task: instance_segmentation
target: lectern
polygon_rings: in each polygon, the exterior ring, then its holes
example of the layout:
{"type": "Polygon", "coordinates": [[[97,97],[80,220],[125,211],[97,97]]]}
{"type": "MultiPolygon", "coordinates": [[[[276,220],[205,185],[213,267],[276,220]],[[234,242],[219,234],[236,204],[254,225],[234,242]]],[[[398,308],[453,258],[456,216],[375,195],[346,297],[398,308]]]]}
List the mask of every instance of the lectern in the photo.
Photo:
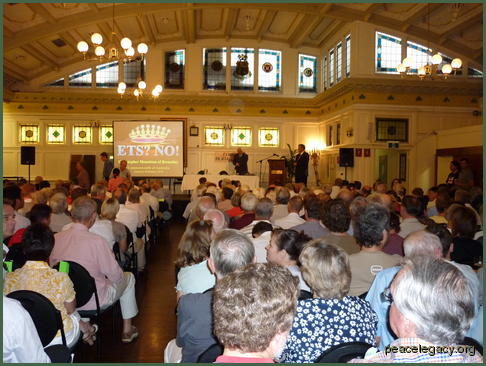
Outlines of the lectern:
{"type": "Polygon", "coordinates": [[[269,185],[279,185],[283,186],[285,184],[286,180],[286,171],[285,162],[287,162],[283,159],[270,159],[268,160],[269,166],[269,185]]]}

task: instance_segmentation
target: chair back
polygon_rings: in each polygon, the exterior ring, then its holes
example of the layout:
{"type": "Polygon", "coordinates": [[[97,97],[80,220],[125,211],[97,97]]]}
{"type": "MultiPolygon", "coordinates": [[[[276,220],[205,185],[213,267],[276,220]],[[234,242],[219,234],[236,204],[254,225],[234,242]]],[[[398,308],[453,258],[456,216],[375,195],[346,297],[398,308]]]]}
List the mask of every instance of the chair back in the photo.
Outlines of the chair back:
{"type": "Polygon", "coordinates": [[[22,245],[20,244],[16,244],[11,247],[10,247],[8,252],[4,260],[7,261],[11,261],[12,263],[12,271],[14,271],[19,268],[23,267],[27,260],[25,255],[23,252],[22,245]]]}
{"type": "Polygon", "coordinates": [[[117,242],[116,241],[113,245],[112,250],[118,263],[121,263],[121,257],[119,243],[117,242]]]}
{"type": "Polygon", "coordinates": [[[346,363],[350,360],[356,358],[363,358],[368,349],[372,347],[372,345],[362,342],[351,342],[334,346],[327,350],[318,358],[317,363],[346,363]]]}
{"type": "Polygon", "coordinates": [[[302,300],[311,299],[313,296],[311,292],[304,290],[300,290],[300,291],[299,295],[298,300],[302,300]]]}
{"type": "Polygon", "coordinates": [[[477,341],[474,339],[470,337],[465,337],[463,341],[462,343],[461,341],[461,345],[464,345],[473,346],[477,352],[483,355],[483,348],[481,344],[477,341]]]}
{"type": "Polygon", "coordinates": [[[216,360],[218,356],[222,355],[224,350],[222,345],[221,345],[217,343],[211,346],[198,357],[197,363],[214,363],[216,360]]]}
{"type": "MultiPolygon", "coordinates": [[[[97,309],[99,308],[99,303],[96,285],[95,280],[83,266],[75,262],[71,261],[65,261],[69,263],[69,271],[68,275],[73,283],[76,296],[76,306],[79,308],[83,306],[90,301],[90,300],[94,294],[95,297],[97,309]]],[[[59,263],[54,266],[55,269],[59,270],[59,263]]]]}
{"type": "Polygon", "coordinates": [[[61,333],[63,345],[66,346],[66,341],[61,314],[59,310],[54,306],[50,300],[41,294],[33,291],[24,290],[14,291],[6,296],[20,302],[25,309],[30,315],[34,323],[43,347],[47,346],[55,337],[59,329],[61,333]]]}

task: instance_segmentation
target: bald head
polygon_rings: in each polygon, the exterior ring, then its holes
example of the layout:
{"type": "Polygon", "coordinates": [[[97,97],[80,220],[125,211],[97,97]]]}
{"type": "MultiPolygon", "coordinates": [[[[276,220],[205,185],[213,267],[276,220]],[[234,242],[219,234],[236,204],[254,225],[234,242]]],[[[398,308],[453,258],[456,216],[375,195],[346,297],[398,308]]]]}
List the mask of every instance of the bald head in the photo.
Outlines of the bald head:
{"type": "Polygon", "coordinates": [[[202,220],[204,216],[208,210],[213,209],[215,208],[215,204],[213,199],[210,197],[206,196],[202,196],[198,201],[196,208],[196,215],[202,220]]]}
{"type": "Polygon", "coordinates": [[[227,227],[226,219],[225,218],[224,213],[217,209],[209,209],[204,215],[203,219],[205,220],[209,220],[213,222],[213,230],[217,233],[221,231],[227,227]]]}
{"type": "Polygon", "coordinates": [[[442,245],[438,236],[424,230],[422,230],[409,234],[404,241],[404,253],[406,257],[410,257],[419,255],[426,256],[431,256],[437,258],[442,258],[442,245]]]}

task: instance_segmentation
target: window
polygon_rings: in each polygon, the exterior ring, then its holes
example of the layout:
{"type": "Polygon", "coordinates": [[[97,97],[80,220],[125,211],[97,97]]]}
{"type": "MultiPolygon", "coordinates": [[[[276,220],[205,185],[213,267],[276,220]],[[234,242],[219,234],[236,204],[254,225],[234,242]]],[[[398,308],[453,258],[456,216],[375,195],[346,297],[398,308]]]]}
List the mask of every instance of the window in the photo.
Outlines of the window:
{"type": "Polygon", "coordinates": [[[329,126],[328,131],[328,141],[327,146],[332,146],[333,144],[333,126],[329,126]]]}
{"type": "Polygon", "coordinates": [[[252,129],[249,127],[236,127],[231,130],[231,145],[234,146],[251,146],[252,144],[252,129]]]}
{"type": "Polygon", "coordinates": [[[327,57],[324,57],[323,62],[323,89],[326,90],[327,88],[327,57]]]}
{"type": "Polygon", "coordinates": [[[69,76],[69,86],[72,87],[91,87],[92,83],[92,70],[93,69],[89,68],[70,75],[69,76]]]}
{"type": "Polygon", "coordinates": [[[19,142],[22,143],[36,144],[40,142],[39,133],[39,126],[37,125],[30,125],[24,124],[26,125],[20,125],[19,134],[19,142]]]}
{"type": "Polygon", "coordinates": [[[50,144],[64,144],[65,142],[65,127],[66,126],[62,125],[49,124],[47,127],[47,143],[50,144]]]}
{"type": "Polygon", "coordinates": [[[316,73],[317,67],[317,58],[314,56],[299,54],[299,92],[309,92],[313,93],[317,92],[317,77],[316,73]]]}
{"type": "Polygon", "coordinates": [[[347,35],[345,39],[346,51],[345,73],[346,77],[349,77],[350,75],[351,54],[351,36],[349,35],[347,35]]]}
{"type": "Polygon", "coordinates": [[[278,147],[279,145],[279,129],[277,128],[260,128],[259,131],[259,146],[262,147],[278,147]]]}
{"type": "Polygon", "coordinates": [[[258,76],[258,89],[261,91],[279,91],[281,83],[281,53],[280,51],[265,49],[259,49],[259,60],[258,65],[259,71],[258,76]]]}
{"type": "Polygon", "coordinates": [[[205,143],[206,145],[217,146],[224,146],[224,133],[225,131],[223,127],[204,127],[205,143]]]}
{"type": "Polygon", "coordinates": [[[402,40],[399,38],[378,32],[376,32],[376,72],[391,73],[397,73],[397,67],[401,62],[401,46],[402,40]]]}
{"type": "Polygon", "coordinates": [[[123,73],[124,81],[128,87],[134,87],[136,84],[138,79],[144,79],[145,64],[140,58],[129,61],[123,64],[123,73]]]}
{"type": "Polygon", "coordinates": [[[168,89],[184,89],[184,79],[185,57],[185,50],[181,50],[171,51],[165,53],[165,87],[168,89]]]}
{"type": "Polygon", "coordinates": [[[91,144],[92,142],[92,127],[88,126],[73,126],[73,143],[76,144],[91,144]]]}
{"type": "Polygon", "coordinates": [[[413,60],[414,64],[411,65],[410,72],[413,73],[417,73],[419,68],[423,66],[427,65],[428,62],[432,54],[432,50],[425,47],[421,45],[408,41],[407,42],[407,57],[413,60]]]}
{"type": "MultiPolygon", "coordinates": [[[[442,57],[442,61],[441,64],[438,65],[437,72],[438,74],[442,74],[442,66],[446,64],[451,64],[453,58],[439,52],[439,53],[442,57]]],[[[452,74],[458,75],[462,75],[462,67],[461,69],[453,71],[452,74]]]]}
{"type": "Polygon", "coordinates": [[[340,145],[341,143],[341,124],[338,123],[336,127],[336,145],[340,145]]]}
{"type": "Polygon", "coordinates": [[[330,87],[334,85],[334,49],[331,49],[329,53],[329,85],[330,87]]]}
{"type": "Polygon", "coordinates": [[[100,144],[112,144],[113,142],[113,127],[111,126],[101,126],[99,132],[99,140],[100,144]]]}
{"type": "Polygon", "coordinates": [[[254,48],[231,48],[231,90],[253,90],[254,86],[254,48]]]}
{"type": "Polygon", "coordinates": [[[96,87],[106,88],[111,87],[116,87],[118,83],[118,60],[113,62],[107,63],[100,65],[96,66],[96,87]]]}
{"type": "Polygon", "coordinates": [[[376,118],[376,141],[393,141],[408,142],[408,119],[400,119],[380,118],[376,118]]]}
{"type": "MultiPolygon", "coordinates": [[[[470,67],[468,67],[468,76],[475,77],[483,77],[483,72],[477,69],[470,67]]],[[[459,74],[459,72],[456,73],[459,74]]]]}
{"type": "Polygon", "coordinates": [[[57,80],[56,80],[50,83],[45,85],[45,86],[50,87],[63,87],[64,85],[64,78],[62,78],[57,80]]]}
{"type": "Polygon", "coordinates": [[[336,72],[337,82],[340,82],[342,78],[342,43],[338,43],[336,47],[336,72]]]}
{"type": "Polygon", "coordinates": [[[203,48],[203,89],[208,90],[226,90],[226,68],[227,52],[226,48],[203,48]]]}

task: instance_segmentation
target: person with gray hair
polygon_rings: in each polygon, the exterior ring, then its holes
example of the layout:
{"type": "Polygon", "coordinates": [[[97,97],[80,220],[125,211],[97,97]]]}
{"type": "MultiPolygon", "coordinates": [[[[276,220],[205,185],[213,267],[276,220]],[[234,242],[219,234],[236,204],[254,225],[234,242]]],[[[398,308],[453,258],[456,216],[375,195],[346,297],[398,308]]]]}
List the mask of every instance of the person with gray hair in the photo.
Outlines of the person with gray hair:
{"type": "Polygon", "coordinates": [[[263,198],[257,201],[255,208],[255,213],[254,220],[246,226],[239,230],[250,238],[252,237],[252,231],[254,226],[259,222],[266,222],[270,223],[270,219],[272,215],[274,207],[272,201],[268,198],[263,198]]]}
{"type": "Polygon", "coordinates": [[[225,216],[223,212],[217,209],[212,208],[208,210],[207,210],[203,217],[203,220],[209,220],[213,222],[213,229],[215,233],[217,233],[221,231],[227,227],[227,224],[225,216]]]}
{"type": "Polygon", "coordinates": [[[50,222],[49,226],[51,230],[55,233],[60,232],[64,226],[72,222],[71,217],[66,214],[66,211],[68,206],[67,202],[67,198],[65,194],[59,192],[54,194],[49,200],[49,205],[52,209],[52,213],[50,217],[50,222]]]}
{"type": "Polygon", "coordinates": [[[271,218],[272,223],[279,219],[284,217],[288,215],[289,211],[287,205],[289,200],[291,196],[289,189],[285,187],[279,187],[276,191],[276,204],[274,207],[273,214],[271,218]]]}
{"type": "MultiPolygon", "coordinates": [[[[213,295],[213,288],[203,293],[195,293],[183,295],[179,300],[177,308],[177,339],[169,342],[164,353],[164,362],[197,362],[199,356],[208,348],[217,342],[212,331],[212,311],[211,307],[213,295]]],[[[224,229],[215,236],[210,248],[210,257],[207,262],[210,269],[215,275],[218,281],[230,273],[251,263],[255,263],[255,253],[253,245],[247,236],[236,230],[230,229],[224,229]]]]}
{"type": "Polygon", "coordinates": [[[216,208],[216,204],[213,198],[209,196],[205,196],[200,197],[197,202],[189,217],[188,224],[193,221],[198,219],[202,220],[206,212],[211,209],[215,209],[216,208]]]}
{"type": "Polygon", "coordinates": [[[255,220],[255,209],[258,202],[258,198],[251,192],[246,192],[241,198],[241,208],[244,212],[242,216],[235,218],[230,224],[230,228],[236,229],[238,230],[243,228],[251,223],[255,220]]]}
{"type": "Polygon", "coordinates": [[[273,225],[277,227],[281,227],[283,229],[289,229],[292,227],[302,224],[306,221],[300,217],[300,212],[303,207],[303,199],[300,195],[296,195],[289,200],[287,205],[288,209],[288,215],[277,220],[273,221],[273,225]]]}
{"type": "Polygon", "coordinates": [[[483,359],[473,346],[462,346],[467,331],[470,327],[475,314],[474,291],[472,285],[457,267],[447,261],[429,256],[416,256],[412,258],[407,258],[391,284],[383,293],[383,301],[390,303],[389,321],[391,328],[398,338],[382,351],[361,359],[355,359],[350,362],[364,363],[482,363],[483,359]],[[418,351],[406,351],[415,347],[418,351]]]}
{"type": "MultiPolygon", "coordinates": [[[[71,212],[74,223],[69,229],[55,234],[55,244],[49,260],[51,267],[60,261],[73,261],[83,266],[95,280],[101,308],[106,308],[120,299],[121,311],[123,320],[122,343],[131,343],[139,334],[137,328],[132,325],[132,319],[137,315],[138,311],[135,295],[135,279],[132,273],[122,271],[105,239],[88,231],[93,225],[97,217],[96,204],[91,198],[84,196],[78,198],[73,202],[71,212]]],[[[94,295],[87,304],[80,308],[80,310],[95,310],[94,295]]]]}

